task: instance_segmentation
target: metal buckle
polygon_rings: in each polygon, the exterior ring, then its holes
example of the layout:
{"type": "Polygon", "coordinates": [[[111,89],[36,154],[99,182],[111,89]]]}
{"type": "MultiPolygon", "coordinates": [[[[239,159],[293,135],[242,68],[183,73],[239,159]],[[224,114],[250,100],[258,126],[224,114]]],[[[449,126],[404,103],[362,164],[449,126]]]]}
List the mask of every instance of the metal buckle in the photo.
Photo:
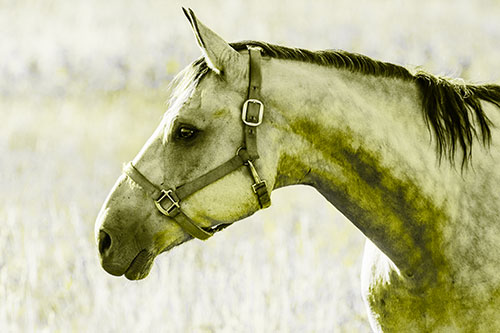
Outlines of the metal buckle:
{"type": "Polygon", "coordinates": [[[261,124],[263,119],[264,107],[263,103],[259,100],[255,99],[248,99],[244,102],[243,106],[242,115],[242,119],[243,123],[249,126],[255,127],[260,125],[261,124]],[[258,118],[257,122],[252,122],[247,120],[247,114],[248,104],[250,103],[259,104],[259,111],[258,118]]]}
{"type": "Polygon", "coordinates": [[[263,186],[267,188],[267,185],[265,180],[261,179],[256,170],[254,165],[253,165],[252,161],[248,160],[247,163],[248,168],[249,166],[250,171],[255,182],[252,186],[253,191],[257,194],[257,190],[263,186]]]}
{"type": "Polygon", "coordinates": [[[267,184],[265,180],[263,180],[259,182],[252,185],[252,188],[255,194],[259,194],[257,193],[258,189],[259,189],[263,187],[267,189],[267,184]]]}
{"type": "Polygon", "coordinates": [[[180,210],[179,201],[174,200],[176,199],[172,196],[173,191],[171,190],[161,190],[161,195],[159,198],[154,201],[157,208],[160,212],[167,216],[170,216],[170,214],[175,208],[179,208],[180,210]],[[161,201],[162,201],[166,198],[167,198],[171,201],[171,206],[166,209],[161,205],[161,201]]]}

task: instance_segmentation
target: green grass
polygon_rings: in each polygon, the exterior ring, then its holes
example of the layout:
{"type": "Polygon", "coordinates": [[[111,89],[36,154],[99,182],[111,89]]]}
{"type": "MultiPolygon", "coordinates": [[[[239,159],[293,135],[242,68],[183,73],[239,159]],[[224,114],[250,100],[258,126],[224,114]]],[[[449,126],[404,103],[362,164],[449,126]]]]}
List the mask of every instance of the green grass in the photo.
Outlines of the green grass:
{"type": "Polygon", "coordinates": [[[103,200],[120,172],[122,162],[131,159],[152,132],[162,113],[163,107],[161,90],[149,93],[127,92],[62,99],[44,98],[3,100],[1,108],[7,110],[6,131],[1,131],[2,166],[0,199],[2,203],[0,241],[3,255],[0,261],[0,331],[121,331],[125,326],[133,331],[165,330],[169,332],[198,331],[322,331],[337,328],[347,331],[367,329],[359,291],[359,273],[362,245],[362,236],[315,192],[309,188],[286,189],[273,193],[273,207],[235,225],[206,242],[194,241],[159,257],[149,277],[139,283],[111,277],[100,268],[93,236],[93,222],[103,200]]]}
{"type": "Polygon", "coordinates": [[[312,49],[341,48],[400,64],[421,65],[428,71],[477,81],[500,82],[500,2],[492,0],[470,1],[352,1],[348,0],[280,3],[267,1],[129,1],[126,6],[120,1],[19,1],[4,1],[0,7],[0,250],[0,332],[276,332],[365,332],[369,330],[361,298],[359,276],[364,237],[313,189],[297,187],[274,192],[272,207],[223,231],[207,242],[193,241],[158,257],[149,278],[136,282],[110,276],[100,268],[94,238],[94,221],[101,204],[120,172],[122,163],[132,159],[158,124],[165,107],[164,87],[173,74],[200,54],[179,6],[191,6],[201,19],[229,40],[255,39],[312,49]]]}

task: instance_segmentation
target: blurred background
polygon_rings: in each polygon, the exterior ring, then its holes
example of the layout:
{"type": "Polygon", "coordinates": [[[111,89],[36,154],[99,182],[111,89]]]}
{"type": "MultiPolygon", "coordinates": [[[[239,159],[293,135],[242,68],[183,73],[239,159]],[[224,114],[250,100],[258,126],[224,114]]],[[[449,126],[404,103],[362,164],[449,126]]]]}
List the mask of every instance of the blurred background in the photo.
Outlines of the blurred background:
{"type": "Polygon", "coordinates": [[[308,1],[234,0],[195,1],[139,0],[72,0],[0,0],[0,254],[0,332],[154,332],[368,332],[369,328],[361,298],[359,277],[364,236],[312,189],[298,186],[273,192],[273,206],[237,224],[205,242],[195,240],[158,257],[148,279],[136,282],[110,276],[100,268],[94,238],[94,220],[104,199],[121,171],[122,163],[132,159],[152,133],[165,111],[166,87],[175,74],[201,54],[180,6],[191,7],[200,19],[229,41],[252,39],[311,49],[339,48],[437,74],[463,78],[469,81],[500,83],[500,0],[395,1],[323,0],[308,1]]]}

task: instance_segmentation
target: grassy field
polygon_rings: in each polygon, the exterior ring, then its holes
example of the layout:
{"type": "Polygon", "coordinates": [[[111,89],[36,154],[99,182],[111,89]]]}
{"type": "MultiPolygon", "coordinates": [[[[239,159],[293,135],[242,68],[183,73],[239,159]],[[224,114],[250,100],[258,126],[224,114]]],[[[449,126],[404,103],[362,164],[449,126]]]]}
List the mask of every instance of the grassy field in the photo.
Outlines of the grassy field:
{"type": "Polygon", "coordinates": [[[369,332],[359,289],[359,276],[364,237],[313,189],[302,187],[284,189],[273,193],[273,207],[237,224],[205,242],[193,241],[158,257],[149,278],[138,282],[112,277],[100,269],[93,233],[95,217],[104,199],[121,170],[122,163],[132,159],[155,128],[165,109],[165,88],[172,76],[200,54],[179,6],[191,6],[202,20],[229,40],[255,39],[312,49],[340,48],[412,67],[416,65],[434,73],[460,77],[477,82],[500,82],[500,1],[317,1],[312,2],[236,1],[131,1],[126,5],[120,1],[0,1],[0,250],[0,332],[345,332],[369,332]]]}
{"type": "Polygon", "coordinates": [[[59,101],[49,98],[3,100],[8,128],[1,135],[3,161],[2,165],[1,220],[0,243],[3,255],[0,264],[0,331],[90,331],[97,327],[101,331],[121,331],[123,326],[139,332],[161,328],[169,332],[200,331],[253,331],[328,330],[334,327],[357,328],[365,326],[358,288],[362,237],[347,223],[312,189],[286,190],[274,193],[274,207],[228,229],[207,242],[194,241],[159,257],[151,274],[145,281],[133,282],[108,276],[99,266],[93,236],[93,221],[101,203],[120,171],[121,162],[130,159],[149,135],[162,113],[162,95],[127,91],[96,96],[90,100],[86,97],[72,97],[59,101]]]}

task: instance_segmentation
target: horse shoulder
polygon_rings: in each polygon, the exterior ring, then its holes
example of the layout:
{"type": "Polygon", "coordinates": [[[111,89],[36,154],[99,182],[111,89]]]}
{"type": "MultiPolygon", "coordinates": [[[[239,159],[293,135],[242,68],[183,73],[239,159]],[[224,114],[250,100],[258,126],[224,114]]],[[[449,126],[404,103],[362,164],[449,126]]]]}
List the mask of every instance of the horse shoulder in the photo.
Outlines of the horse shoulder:
{"type": "Polygon", "coordinates": [[[366,240],[361,279],[362,293],[371,326],[374,332],[420,332],[424,331],[441,332],[499,331],[500,331],[500,288],[492,289],[488,281],[475,282],[472,287],[463,289],[452,283],[423,283],[410,277],[402,276],[397,268],[388,257],[369,240],[366,240]]]}
{"type": "MultiPolygon", "coordinates": [[[[362,267],[361,278],[361,293],[367,310],[369,322],[374,332],[393,331],[400,331],[411,332],[409,323],[405,321],[396,324],[392,323],[388,325],[394,312],[392,305],[395,297],[400,298],[403,294],[408,292],[409,285],[400,275],[398,268],[394,264],[377,246],[367,239],[365,245],[362,267]]],[[[401,314],[406,310],[403,308],[398,308],[397,313],[401,314]]],[[[418,325],[414,325],[415,331],[418,331],[418,325]]],[[[397,303],[402,304],[399,300],[397,303]]]]}

